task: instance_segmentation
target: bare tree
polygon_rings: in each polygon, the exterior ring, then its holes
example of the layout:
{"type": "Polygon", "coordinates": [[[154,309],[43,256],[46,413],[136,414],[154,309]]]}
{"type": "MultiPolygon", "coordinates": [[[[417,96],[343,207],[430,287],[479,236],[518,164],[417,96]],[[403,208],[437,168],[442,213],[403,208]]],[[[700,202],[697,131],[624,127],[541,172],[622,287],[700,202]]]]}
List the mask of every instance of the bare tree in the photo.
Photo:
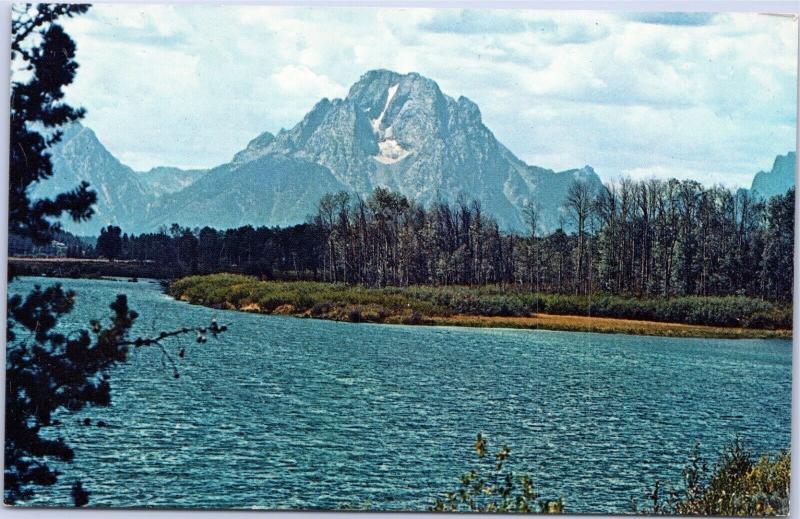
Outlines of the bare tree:
{"type": "Polygon", "coordinates": [[[575,272],[575,288],[577,293],[585,292],[585,274],[584,270],[586,249],[586,241],[585,237],[587,220],[589,218],[593,203],[591,191],[587,183],[576,179],[569,187],[566,199],[564,204],[576,227],[578,239],[577,254],[577,268],[575,272]]]}

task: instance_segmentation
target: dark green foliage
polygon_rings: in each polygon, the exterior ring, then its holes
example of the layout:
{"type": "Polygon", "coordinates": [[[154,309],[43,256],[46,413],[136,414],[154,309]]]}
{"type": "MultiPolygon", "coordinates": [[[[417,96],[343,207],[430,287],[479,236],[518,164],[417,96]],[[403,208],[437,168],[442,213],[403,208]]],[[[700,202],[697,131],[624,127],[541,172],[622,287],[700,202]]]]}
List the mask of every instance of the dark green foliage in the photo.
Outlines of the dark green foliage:
{"type": "Polygon", "coordinates": [[[60,17],[70,17],[86,12],[90,6],[77,4],[15,4],[12,9],[12,22],[11,63],[16,72],[11,84],[10,123],[9,204],[9,233],[31,238],[39,243],[49,243],[52,233],[61,229],[53,220],[65,213],[77,221],[89,218],[92,213],[91,205],[96,201],[96,194],[88,190],[88,184],[84,183],[67,193],[63,193],[52,199],[31,200],[28,191],[32,184],[48,178],[52,175],[52,166],[46,149],[60,139],[61,132],[51,130],[82,117],[84,111],[63,103],[63,87],[72,82],[78,66],[74,59],[76,45],[57,22],[60,17]]]}
{"type": "Polygon", "coordinates": [[[563,500],[539,500],[540,496],[534,489],[533,479],[528,474],[517,474],[508,468],[511,449],[504,445],[495,455],[489,455],[487,441],[479,432],[476,439],[475,448],[479,463],[477,467],[461,475],[458,489],[447,493],[441,498],[437,498],[429,511],[440,512],[484,512],[507,513],[511,512],[524,513],[561,513],[563,509],[563,500]]]}
{"type": "Polygon", "coordinates": [[[181,229],[176,239],[177,243],[178,257],[180,262],[188,268],[191,273],[196,273],[198,269],[198,241],[192,232],[187,229],[181,229]]]}
{"type": "MultiPolygon", "coordinates": [[[[4,502],[9,505],[32,496],[36,485],[54,485],[59,473],[47,464],[54,460],[71,461],[75,454],[63,438],[43,433],[43,429],[59,426],[52,414],[62,410],[75,412],[89,406],[109,406],[111,399],[108,370],[116,364],[125,361],[130,347],[156,345],[171,360],[160,341],[176,335],[198,332],[198,341],[205,342],[205,333],[218,334],[226,328],[213,322],[207,327],[162,332],[156,337],[127,340],[126,336],[138,314],[128,308],[126,295],[119,295],[111,305],[112,316],[109,322],[91,321],[89,330],[75,330],[65,335],[58,330],[58,321],[73,309],[75,294],[56,285],[43,289],[37,287],[24,298],[16,294],[8,299],[6,347],[6,385],[4,502]]],[[[57,22],[62,15],[68,17],[86,12],[88,5],[68,4],[15,4],[12,8],[12,31],[11,56],[14,73],[11,89],[10,183],[9,190],[9,230],[21,243],[48,245],[60,232],[60,226],[52,220],[65,213],[76,220],[89,219],[96,196],[85,183],[52,199],[31,200],[27,192],[32,184],[52,176],[52,165],[46,148],[60,140],[59,126],[80,118],[84,112],[63,103],[63,87],[72,82],[77,68],[74,43],[57,22]]],[[[110,259],[119,254],[123,241],[118,227],[109,227],[99,246],[110,259]]],[[[88,504],[89,493],[79,480],[72,485],[71,494],[76,507],[88,504]]],[[[175,378],[179,372],[172,361],[175,378]]]]}
{"type": "Polygon", "coordinates": [[[9,256],[45,256],[43,257],[61,256],[75,258],[87,257],[88,253],[93,250],[93,245],[95,240],[81,238],[66,232],[61,231],[52,234],[52,241],[46,244],[36,243],[31,238],[14,235],[9,235],[9,256]]]}
{"type": "Polygon", "coordinates": [[[76,507],[82,507],[88,504],[90,492],[84,489],[82,482],[78,481],[73,484],[71,491],[71,495],[74,503],[76,507]]]}
{"type": "Polygon", "coordinates": [[[109,225],[108,227],[101,229],[101,233],[97,240],[96,249],[98,254],[110,260],[116,259],[121,253],[123,244],[121,227],[109,225]]]}
{"type": "MultiPolygon", "coordinates": [[[[149,277],[177,277],[198,273],[209,273],[223,271],[244,273],[272,278],[315,278],[320,267],[319,255],[320,233],[313,225],[303,224],[285,228],[254,227],[250,226],[220,231],[207,227],[193,230],[173,224],[168,230],[138,235],[123,235],[119,259],[142,262],[142,267],[150,271],[149,277]]],[[[86,257],[107,256],[101,251],[99,241],[97,247],[84,253],[86,257]]]]}
{"type": "MultiPolygon", "coordinates": [[[[209,228],[191,230],[174,225],[160,233],[123,237],[122,259],[150,262],[152,274],[179,276],[194,273],[237,272],[271,279],[324,281],[380,287],[425,285],[444,286],[497,286],[503,289],[493,296],[458,301],[458,312],[494,316],[523,316],[536,311],[677,321],[690,324],[747,325],[748,319],[760,327],[782,327],[791,321],[767,307],[748,308],[737,296],[787,302],[791,299],[794,191],[773,199],[768,206],[744,193],[735,194],[717,187],[706,189],[694,181],[651,181],[610,185],[587,206],[587,194],[576,189],[570,212],[584,231],[569,236],[562,228],[545,237],[502,233],[494,220],[482,213],[480,203],[460,201],[453,206],[439,201],[426,209],[397,194],[379,188],[366,201],[343,193],[323,197],[314,222],[282,229],[250,226],[220,231],[209,228]],[[581,298],[521,302],[514,294],[520,293],[573,295],[581,298]],[[623,301],[638,300],[638,310],[623,301]]],[[[531,208],[529,217],[535,230],[537,213],[531,208]]]]}
{"type": "Polygon", "coordinates": [[[634,513],[677,515],[763,516],[770,515],[786,515],[789,511],[790,467],[790,454],[788,449],[773,457],[767,456],[756,457],[738,438],[725,447],[711,470],[696,444],[683,471],[683,483],[676,489],[664,490],[658,481],[646,497],[651,506],[647,508],[638,508],[636,500],[632,500],[631,507],[634,513]]]}
{"type": "Polygon", "coordinates": [[[775,299],[791,300],[793,284],[794,236],[794,223],[795,189],[792,190],[783,195],[774,197],[769,201],[767,217],[766,247],[763,260],[764,284],[763,289],[765,296],[775,299]]]}
{"type": "MultiPolygon", "coordinates": [[[[8,299],[6,365],[5,463],[4,501],[9,504],[32,495],[29,485],[52,485],[58,474],[46,465],[46,458],[70,460],[74,454],[62,439],[45,439],[39,435],[41,428],[51,426],[51,414],[58,408],[79,409],[87,404],[108,402],[108,382],[99,377],[108,366],[124,357],[126,350],[117,348],[101,337],[124,332],[136,316],[129,313],[124,298],[111,305],[116,315],[108,329],[96,327],[97,342],[92,346],[89,332],[83,330],[67,336],[52,331],[59,317],[71,310],[74,295],[56,286],[43,291],[38,288],[24,299],[17,296],[8,299]],[[18,327],[27,330],[26,338],[15,343],[18,327]]],[[[52,176],[52,166],[46,148],[60,140],[61,133],[51,130],[81,117],[84,112],[63,103],[63,87],[71,83],[77,68],[74,43],[57,22],[59,17],[85,13],[89,6],[60,4],[17,4],[12,7],[11,62],[16,74],[11,82],[9,180],[9,233],[40,244],[47,244],[61,228],[50,220],[65,212],[77,221],[91,216],[95,195],[85,183],[52,199],[31,200],[28,193],[31,185],[52,176]]],[[[76,504],[82,496],[76,493],[76,504]]]]}
{"type": "MultiPolygon", "coordinates": [[[[482,212],[479,202],[435,203],[426,208],[384,189],[376,189],[366,200],[343,193],[322,197],[315,222],[323,238],[320,273],[322,280],[378,286],[435,285],[491,285],[512,286],[536,292],[584,295],[621,295],[631,297],[671,298],[686,296],[747,296],[786,301],[791,300],[794,191],[773,199],[768,206],[744,192],[735,193],[719,187],[705,188],[695,181],[651,180],[636,182],[625,180],[608,186],[596,196],[579,182],[571,187],[564,208],[576,232],[570,235],[560,228],[548,236],[538,237],[536,208],[527,210],[531,231],[527,236],[501,232],[495,220],[482,212]]],[[[499,298],[479,311],[484,315],[518,315],[525,310],[499,298]]]]}
{"type": "Polygon", "coordinates": [[[7,350],[6,357],[5,502],[9,504],[31,496],[30,485],[52,485],[58,473],[48,467],[45,460],[49,458],[71,461],[73,452],[63,439],[47,439],[39,435],[43,428],[52,426],[52,413],[61,408],[76,411],[88,405],[107,406],[110,402],[110,388],[106,372],[111,366],[126,359],[129,348],[122,340],[138,314],[129,310],[125,296],[121,294],[111,306],[112,317],[107,326],[93,321],[91,332],[82,330],[66,335],[55,330],[58,320],[73,309],[75,294],[56,285],[43,290],[38,287],[25,298],[14,296],[8,299],[7,350]]]}

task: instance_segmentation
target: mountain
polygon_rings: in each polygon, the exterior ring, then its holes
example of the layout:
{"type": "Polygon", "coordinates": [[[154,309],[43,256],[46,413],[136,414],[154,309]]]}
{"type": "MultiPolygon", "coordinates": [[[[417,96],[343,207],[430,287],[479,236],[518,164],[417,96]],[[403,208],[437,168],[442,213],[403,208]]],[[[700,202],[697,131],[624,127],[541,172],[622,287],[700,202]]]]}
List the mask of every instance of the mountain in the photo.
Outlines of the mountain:
{"type": "Polygon", "coordinates": [[[227,164],[213,169],[185,189],[158,199],[150,209],[147,220],[140,222],[140,227],[151,230],[175,222],[185,226],[196,227],[209,226],[221,229],[250,225],[285,226],[303,222],[307,216],[314,213],[317,201],[326,193],[342,191],[347,188],[337,181],[327,168],[299,158],[277,155],[267,155],[239,164],[227,164]]]}
{"type": "MultiPolygon", "coordinates": [[[[590,183],[593,189],[599,189],[602,181],[590,167],[559,172],[525,164],[497,140],[491,131],[483,124],[478,106],[465,97],[453,98],[443,93],[435,82],[416,73],[402,74],[386,70],[373,70],[365,74],[352,86],[344,99],[321,99],[296,127],[273,135],[267,132],[254,139],[245,149],[235,155],[230,167],[235,168],[261,157],[276,155],[294,158],[324,166],[340,184],[350,191],[365,195],[377,187],[385,187],[399,192],[425,205],[439,198],[452,201],[460,194],[480,200],[485,211],[496,218],[504,229],[524,229],[523,209],[529,202],[541,208],[543,228],[552,229],[558,225],[567,188],[576,179],[590,183]]],[[[305,215],[297,213],[286,217],[292,221],[301,221],[305,215]]]]}
{"type": "Polygon", "coordinates": [[[782,194],[795,186],[796,168],[797,157],[795,152],[790,152],[785,155],[781,155],[777,156],[773,164],[771,171],[767,172],[761,171],[756,174],[752,182],[751,191],[753,194],[762,198],[769,198],[773,196],[782,194]]]}
{"type": "Polygon", "coordinates": [[[75,124],[52,150],[57,182],[43,184],[43,192],[53,194],[86,179],[98,193],[97,215],[87,224],[64,223],[66,229],[79,234],[96,233],[111,222],[130,232],[147,232],[175,222],[190,226],[236,227],[243,225],[288,225],[303,222],[313,213],[322,194],[342,190],[365,196],[378,187],[387,187],[425,205],[439,199],[453,202],[461,195],[481,201],[483,211],[495,217],[504,230],[525,230],[523,210],[530,203],[540,208],[541,231],[552,231],[565,219],[562,207],[569,186],[576,180],[588,183],[593,191],[601,188],[601,180],[590,166],[559,172],[526,164],[500,143],[484,124],[478,106],[464,96],[455,99],[443,93],[435,82],[416,73],[402,74],[386,70],[373,70],[360,77],[344,99],[322,99],[292,129],[261,133],[227,163],[207,171],[160,167],[139,174],[112,157],[90,129],[75,124]]]}
{"type": "Polygon", "coordinates": [[[50,197],[74,188],[82,181],[86,181],[97,194],[97,202],[94,207],[94,214],[89,221],[77,223],[67,219],[63,220],[63,225],[66,230],[77,235],[98,235],[101,228],[110,224],[117,225],[127,230],[138,226],[153,199],[150,189],[140,176],[129,167],[121,163],[101,144],[94,132],[78,123],[72,123],[64,128],[61,140],[50,149],[54,175],[43,182],[34,185],[32,192],[33,197],[50,197]]]}
{"type": "Polygon", "coordinates": [[[98,235],[101,228],[110,225],[118,225],[126,231],[140,232],[148,229],[144,225],[152,204],[161,196],[183,190],[205,174],[208,170],[184,170],[172,167],[157,167],[145,172],[137,172],[123,164],[106,149],[91,129],[75,122],[64,127],[61,140],[49,149],[55,175],[35,186],[32,193],[36,197],[50,197],[73,188],[85,180],[97,194],[97,202],[94,207],[94,214],[88,222],[77,223],[67,219],[61,220],[65,230],[78,235],[98,235]]]}
{"type": "Polygon", "coordinates": [[[209,171],[206,169],[197,169],[185,170],[174,167],[154,167],[148,171],[137,173],[151,194],[156,197],[177,192],[189,186],[209,171]]]}

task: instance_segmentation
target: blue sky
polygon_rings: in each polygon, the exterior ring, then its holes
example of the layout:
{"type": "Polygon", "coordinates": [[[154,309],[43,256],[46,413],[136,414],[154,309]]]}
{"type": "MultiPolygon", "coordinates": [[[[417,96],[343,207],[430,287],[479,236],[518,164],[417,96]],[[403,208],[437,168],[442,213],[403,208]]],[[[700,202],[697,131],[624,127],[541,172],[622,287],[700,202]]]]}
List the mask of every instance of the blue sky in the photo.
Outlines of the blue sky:
{"type": "Polygon", "coordinates": [[[775,156],[795,148],[797,61],[797,22],[792,19],[753,14],[667,13],[625,13],[566,11],[287,7],[184,5],[99,5],[65,25],[78,44],[79,72],[75,83],[69,87],[68,99],[89,111],[84,122],[119,159],[138,170],[158,165],[205,168],[226,162],[259,133],[294,126],[321,97],[341,97],[365,71],[376,68],[420,73],[436,80],[447,95],[468,97],[480,106],[484,122],[506,146],[528,163],[559,170],[591,164],[605,180],[621,176],[694,178],[703,182],[748,186],[756,170],[769,169],[775,156]]]}

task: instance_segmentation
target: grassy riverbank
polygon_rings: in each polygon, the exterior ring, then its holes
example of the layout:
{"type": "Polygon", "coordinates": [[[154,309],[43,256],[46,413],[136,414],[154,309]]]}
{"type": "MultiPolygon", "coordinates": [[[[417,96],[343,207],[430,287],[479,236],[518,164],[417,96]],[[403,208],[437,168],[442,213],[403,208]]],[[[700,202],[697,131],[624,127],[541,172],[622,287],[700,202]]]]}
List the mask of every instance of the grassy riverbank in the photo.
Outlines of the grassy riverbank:
{"type": "Polygon", "coordinates": [[[791,338],[791,306],[742,297],[710,298],[637,299],[608,296],[594,297],[536,294],[493,287],[403,287],[371,288],[330,283],[261,281],[252,277],[230,274],[216,274],[179,279],[168,290],[175,297],[195,304],[269,314],[291,315],[343,321],[541,329],[688,337],[763,338],[791,338]]]}

